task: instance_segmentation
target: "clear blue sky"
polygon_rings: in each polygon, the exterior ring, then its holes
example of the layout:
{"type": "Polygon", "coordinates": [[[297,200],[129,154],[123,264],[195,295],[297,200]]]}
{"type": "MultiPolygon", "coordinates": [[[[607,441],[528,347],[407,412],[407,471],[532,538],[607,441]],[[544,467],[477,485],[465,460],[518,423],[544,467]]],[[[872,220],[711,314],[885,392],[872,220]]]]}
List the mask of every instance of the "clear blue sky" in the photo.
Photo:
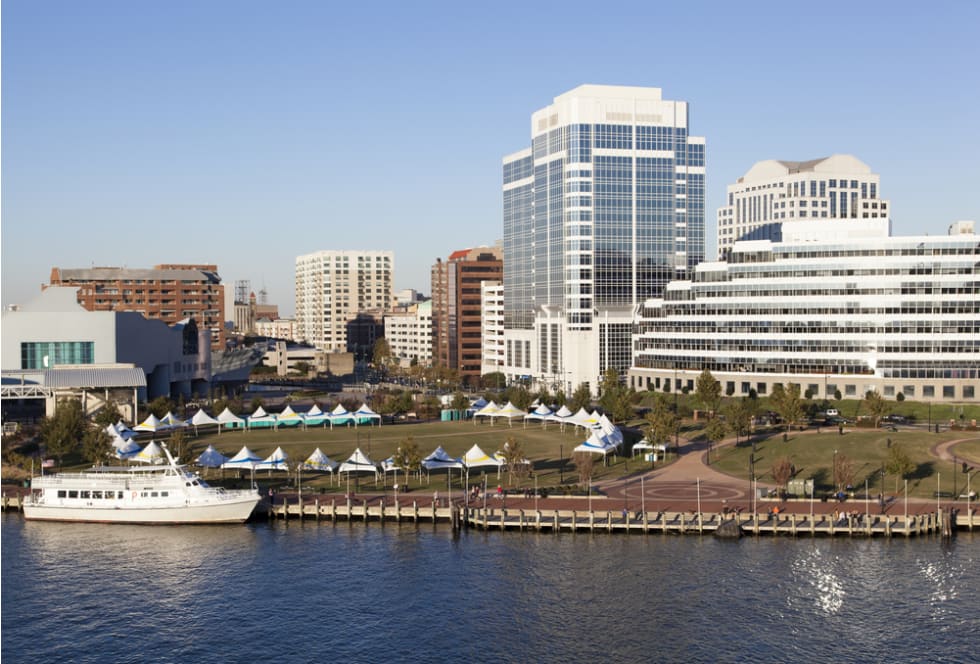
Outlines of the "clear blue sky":
{"type": "Polygon", "coordinates": [[[322,249],[387,249],[395,251],[396,287],[430,292],[429,266],[456,249],[496,242],[501,236],[501,157],[530,144],[530,114],[582,83],[660,86],[665,98],[691,102],[692,132],[707,139],[708,196],[706,226],[709,255],[714,249],[715,209],[723,202],[725,187],[761,159],[805,160],[840,152],[854,154],[881,175],[881,195],[891,200],[895,234],[940,234],[954,220],[980,218],[980,2],[823,2],[435,3],[250,2],[222,0],[145,2],[7,0],[2,5],[2,303],[29,301],[49,277],[50,268],[193,262],[216,263],[226,285],[249,278],[255,291],[264,285],[283,314],[293,313],[294,257],[322,249]]]}

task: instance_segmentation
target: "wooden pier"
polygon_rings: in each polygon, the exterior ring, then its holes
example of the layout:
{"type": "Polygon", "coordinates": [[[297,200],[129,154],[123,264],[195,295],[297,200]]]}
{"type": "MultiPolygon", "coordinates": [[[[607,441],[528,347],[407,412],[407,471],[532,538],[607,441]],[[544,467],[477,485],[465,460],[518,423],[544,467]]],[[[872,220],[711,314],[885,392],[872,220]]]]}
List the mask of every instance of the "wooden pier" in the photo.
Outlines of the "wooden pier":
{"type": "MultiPolygon", "coordinates": [[[[375,501],[318,496],[313,498],[283,498],[274,505],[264,501],[256,508],[256,515],[276,519],[294,519],[330,522],[353,521],[388,523],[449,523],[455,529],[467,529],[566,532],[711,535],[725,523],[728,532],[744,535],[882,537],[913,536],[949,533],[953,530],[980,530],[980,517],[975,510],[960,509],[953,524],[948,509],[930,513],[910,515],[846,515],[835,520],[831,515],[817,514],[780,513],[776,515],[743,513],[731,514],[662,511],[630,512],[598,510],[529,510],[494,506],[474,507],[458,504],[421,505],[417,502],[393,504],[375,501]]],[[[21,509],[21,495],[5,493],[0,499],[0,506],[5,511],[21,509]]]]}

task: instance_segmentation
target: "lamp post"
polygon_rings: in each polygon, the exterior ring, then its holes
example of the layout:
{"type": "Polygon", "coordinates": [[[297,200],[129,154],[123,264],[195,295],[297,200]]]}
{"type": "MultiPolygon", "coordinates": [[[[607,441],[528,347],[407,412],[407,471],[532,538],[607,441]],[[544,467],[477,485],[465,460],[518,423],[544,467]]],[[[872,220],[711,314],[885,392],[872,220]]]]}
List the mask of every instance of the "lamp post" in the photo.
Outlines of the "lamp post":
{"type": "Polygon", "coordinates": [[[559,467],[560,473],[560,484],[563,484],[563,472],[564,462],[563,449],[563,445],[561,442],[559,446],[560,448],[560,469],[559,467]]]}
{"type": "Polygon", "coordinates": [[[836,460],[838,451],[835,448],[833,455],[833,467],[832,471],[833,475],[833,488],[835,495],[838,491],[837,474],[837,469],[836,460]]]}

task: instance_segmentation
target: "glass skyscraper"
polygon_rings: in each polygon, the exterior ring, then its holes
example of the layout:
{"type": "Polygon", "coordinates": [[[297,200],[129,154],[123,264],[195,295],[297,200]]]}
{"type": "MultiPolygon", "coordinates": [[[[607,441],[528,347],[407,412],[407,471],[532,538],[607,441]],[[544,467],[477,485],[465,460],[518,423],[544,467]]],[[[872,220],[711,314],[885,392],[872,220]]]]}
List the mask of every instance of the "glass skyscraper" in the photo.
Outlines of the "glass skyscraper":
{"type": "Polygon", "coordinates": [[[531,115],[531,147],[503,158],[504,267],[506,374],[568,389],[586,381],[594,391],[600,375],[610,367],[624,374],[630,364],[630,332],[633,312],[645,299],[660,295],[666,282],[683,276],[704,258],[705,141],[689,134],[688,103],[663,100],[658,88],[583,85],[555,98],[553,104],[531,115]]]}

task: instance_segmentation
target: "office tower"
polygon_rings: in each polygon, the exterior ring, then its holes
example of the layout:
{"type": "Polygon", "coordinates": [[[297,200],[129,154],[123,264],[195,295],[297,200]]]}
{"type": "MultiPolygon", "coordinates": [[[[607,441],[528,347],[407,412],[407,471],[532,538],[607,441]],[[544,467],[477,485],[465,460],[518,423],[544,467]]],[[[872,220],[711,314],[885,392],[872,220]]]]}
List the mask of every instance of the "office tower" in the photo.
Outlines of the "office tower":
{"type": "Polygon", "coordinates": [[[444,263],[439,258],[431,271],[433,342],[433,361],[435,365],[457,370],[462,381],[470,385],[476,385],[481,374],[482,356],[481,329],[481,282],[489,280],[501,280],[503,267],[502,252],[499,247],[481,247],[453,252],[444,263]]]}
{"type": "Polygon", "coordinates": [[[606,368],[625,373],[631,362],[630,335],[633,310],[647,298],[659,295],[667,281],[683,276],[704,258],[705,138],[690,135],[688,103],[663,99],[658,88],[583,85],[555,98],[554,103],[531,115],[531,147],[503,159],[504,283],[506,376],[568,391],[585,382],[593,392],[606,368]]]}
{"type": "Polygon", "coordinates": [[[192,318],[201,329],[209,330],[212,350],[223,350],[225,343],[224,319],[225,315],[224,289],[216,265],[162,264],[149,269],[114,267],[100,267],[73,269],[53,267],[50,276],[50,286],[78,286],[78,303],[88,311],[138,312],[150,319],[160,320],[170,325],[192,318]]]}
{"type": "Polygon", "coordinates": [[[738,240],[767,239],[777,242],[782,239],[780,230],[783,222],[804,220],[889,219],[889,202],[879,198],[879,177],[865,164],[851,155],[834,155],[829,157],[800,162],[776,160],[759,161],[733,184],[727,187],[727,204],[717,210],[717,240],[718,256],[722,257],[738,240]]]}
{"type": "Polygon", "coordinates": [[[326,250],[296,257],[295,265],[295,288],[297,329],[299,338],[322,350],[348,352],[348,323],[358,318],[358,314],[371,314],[378,317],[391,309],[394,299],[393,280],[394,260],[392,251],[366,251],[326,250]]]}

